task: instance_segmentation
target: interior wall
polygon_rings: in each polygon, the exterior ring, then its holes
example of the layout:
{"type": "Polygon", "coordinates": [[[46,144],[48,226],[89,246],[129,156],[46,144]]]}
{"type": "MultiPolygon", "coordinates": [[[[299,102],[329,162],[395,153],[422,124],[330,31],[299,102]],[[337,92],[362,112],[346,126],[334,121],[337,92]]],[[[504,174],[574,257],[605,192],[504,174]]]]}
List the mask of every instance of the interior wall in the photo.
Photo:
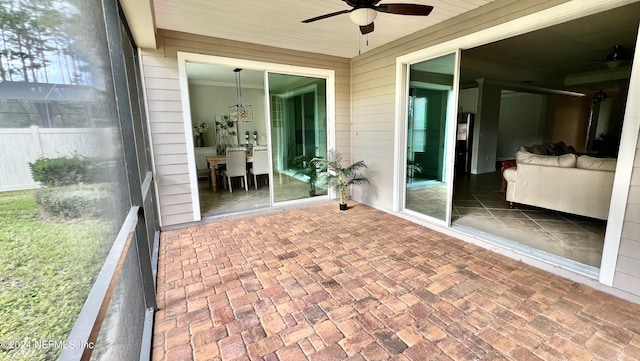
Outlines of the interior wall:
{"type": "Polygon", "coordinates": [[[545,115],[546,99],[544,95],[519,92],[507,92],[503,91],[501,96],[499,120],[497,154],[497,160],[514,159],[516,152],[520,146],[524,146],[543,143],[545,122],[545,115]]]}
{"type": "Polygon", "coordinates": [[[547,98],[547,111],[546,116],[547,122],[544,140],[548,143],[554,143],[564,141],[567,146],[571,145],[579,152],[586,152],[586,140],[591,104],[590,98],[558,94],[549,94],[547,98]]]}
{"type": "Polygon", "coordinates": [[[496,167],[497,154],[499,134],[499,124],[502,89],[500,85],[489,82],[483,80],[479,80],[479,89],[478,112],[476,116],[474,131],[471,174],[481,174],[494,172],[496,167]]]}
{"type": "MultiPolygon", "coordinates": [[[[223,115],[228,115],[229,111],[228,107],[236,103],[236,91],[235,87],[218,86],[199,84],[190,84],[189,87],[192,122],[197,123],[205,122],[209,125],[209,129],[204,133],[205,143],[205,147],[213,147],[217,146],[214,116],[218,119],[223,115]]],[[[250,143],[253,144],[253,132],[258,131],[258,143],[266,146],[266,125],[265,102],[265,93],[263,89],[247,88],[243,87],[242,92],[243,104],[248,105],[252,105],[254,114],[253,122],[242,123],[238,123],[238,131],[241,145],[246,142],[244,136],[246,131],[250,131],[250,143]]]]}

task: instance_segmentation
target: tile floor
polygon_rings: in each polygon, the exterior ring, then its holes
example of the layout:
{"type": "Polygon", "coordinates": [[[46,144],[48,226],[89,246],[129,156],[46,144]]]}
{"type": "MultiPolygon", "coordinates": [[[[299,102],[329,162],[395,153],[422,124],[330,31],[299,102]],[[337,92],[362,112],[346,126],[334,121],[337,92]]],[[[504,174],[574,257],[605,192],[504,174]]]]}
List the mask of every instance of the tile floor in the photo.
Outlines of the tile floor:
{"type": "MultiPolygon", "coordinates": [[[[464,176],[455,182],[452,218],[453,226],[464,226],[499,239],[524,246],[523,249],[528,253],[535,249],[592,267],[595,273],[600,266],[606,225],[606,221],[577,216],[523,205],[519,205],[514,209],[510,209],[505,199],[505,192],[499,190],[501,178],[500,172],[478,175],[464,176]]],[[[446,205],[446,188],[439,183],[432,182],[423,187],[415,187],[409,190],[407,208],[425,214],[443,219],[446,205]]]]}
{"type": "Polygon", "coordinates": [[[347,212],[339,212],[335,201],[327,204],[299,209],[271,211],[267,214],[226,220],[161,232],[157,288],[159,309],[156,313],[152,360],[360,360],[640,360],[640,306],[624,301],[366,206],[353,203],[347,212]]]}
{"type": "MultiPolygon", "coordinates": [[[[199,179],[199,194],[201,214],[205,217],[217,216],[269,207],[270,203],[269,185],[264,176],[258,179],[258,188],[256,189],[251,178],[247,192],[239,183],[239,178],[233,180],[236,184],[233,192],[223,189],[213,192],[205,178],[199,179]]],[[[309,185],[292,177],[285,175],[276,173],[274,177],[275,185],[275,190],[274,195],[276,202],[305,198],[309,197],[309,185]]],[[[316,195],[327,195],[326,189],[317,186],[316,191],[316,195]]]]}
{"type": "Polygon", "coordinates": [[[261,184],[257,191],[253,185],[247,191],[238,184],[238,188],[232,193],[224,189],[220,189],[214,193],[206,180],[198,180],[201,215],[204,217],[216,216],[231,213],[252,210],[262,208],[269,207],[270,203],[268,185],[261,184]]]}

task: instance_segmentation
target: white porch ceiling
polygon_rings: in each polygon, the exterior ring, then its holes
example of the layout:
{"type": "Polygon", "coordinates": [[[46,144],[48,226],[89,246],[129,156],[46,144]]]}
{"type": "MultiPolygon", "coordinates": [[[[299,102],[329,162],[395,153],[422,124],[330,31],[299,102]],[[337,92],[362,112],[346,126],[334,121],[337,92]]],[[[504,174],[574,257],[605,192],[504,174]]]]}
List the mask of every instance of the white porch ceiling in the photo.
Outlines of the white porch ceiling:
{"type": "MultiPolygon", "coordinates": [[[[362,37],[357,26],[344,14],[304,25],[301,20],[350,8],[343,0],[145,0],[153,3],[153,19],[157,28],[295,50],[351,58],[385,44],[487,4],[495,0],[382,0],[380,4],[397,2],[412,3],[435,6],[433,12],[428,17],[395,15],[380,13],[375,21],[375,32],[362,37]]],[[[640,0],[628,0],[629,5],[472,49],[468,49],[462,54],[465,65],[462,82],[470,82],[481,77],[516,83],[527,82],[535,85],[556,87],[570,84],[569,78],[593,78],[597,76],[611,78],[610,72],[630,69],[627,61],[616,69],[608,69],[604,61],[614,45],[621,45],[630,49],[634,49],[640,14],[640,0]]],[[[233,84],[233,73],[229,67],[195,66],[189,70],[189,79],[233,84]]],[[[262,83],[261,74],[247,71],[242,74],[243,86],[258,86],[262,83]]],[[[125,4],[142,0],[120,0],[125,4]]]]}
{"type": "Polygon", "coordinates": [[[283,48],[350,58],[410,34],[494,1],[494,0],[384,0],[379,4],[398,2],[420,4],[434,6],[433,12],[428,16],[408,16],[379,13],[375,21],[375,31],[365,36],[361,35],[358,26],[351,22],[347,13],[308,24],[301,23],[302,20],[350,8],[344,1],[340,0],[191,0],[153,0],[156,27],[158,28],[283,48]]]}

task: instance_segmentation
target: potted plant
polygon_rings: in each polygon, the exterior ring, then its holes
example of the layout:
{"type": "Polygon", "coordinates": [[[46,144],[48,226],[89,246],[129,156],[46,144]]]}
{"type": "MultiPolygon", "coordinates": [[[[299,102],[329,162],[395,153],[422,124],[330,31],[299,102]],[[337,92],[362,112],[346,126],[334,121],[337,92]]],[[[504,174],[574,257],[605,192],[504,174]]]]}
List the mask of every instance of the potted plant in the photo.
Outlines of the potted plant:
{"type": "Polygon", "coordinates": [[[369,183],[369,181],[365,175],[358,173],[359,170],[367,167],[363,160],[358,161],[346,167],[342,165],[342,155],[338,152],[334,150],[330,150],[327,155],[327,158],[315,158],[311,161],[320,167],[320,171],[319,175],[324,178],[329,186],[338,194],[339,198],[340,210],[347,210],[347,198],[346,191],[349,186],[354,185],[369,183]]]}
{"type": "Polygon", "coordinates": [[[207,130],[209,126],[207,123],[203,122],[200,123],[193,126],[193,131],[195,138],[195,146],[198,147],[203,147],[204,145],[204,139],[203,135],[207,130]]]}
{"type": "Polygon", "coordinates": [[[421,165],[415,161],[407,159],[407,183],[411,183],[416,174],[417,173],[421,173],[422,171],[421,165]]]}
{"type": "Polygon", "coordinates": [[[317,166],[314,161],[315,157],[312,155],[301,155],[294,158],[294,163],[296,167],[297,171],[294,175],[303,175],[308,177],[308,182],[310,187],[309,194],[311,197],[316,196],[316,184],[318,177],[318,170],[317,166]]]}

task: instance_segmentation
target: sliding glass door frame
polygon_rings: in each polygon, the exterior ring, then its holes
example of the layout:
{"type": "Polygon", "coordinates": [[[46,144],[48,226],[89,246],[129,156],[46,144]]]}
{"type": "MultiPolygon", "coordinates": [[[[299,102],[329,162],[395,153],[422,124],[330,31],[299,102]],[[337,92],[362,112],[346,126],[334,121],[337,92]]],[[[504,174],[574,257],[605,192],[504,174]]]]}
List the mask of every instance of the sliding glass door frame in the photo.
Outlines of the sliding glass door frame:
{"type": "MultiPolygon", "coordinates": [[[[268,77],[269,73],[275,73],[323,79],[326,81],[326,105],[327,149],[334,149],[336,144],[335,131],[335,71],[330,69],[313,68],[275,63],[224,57],[184,52],[177,52],[179,79],[181,94],[188,168],[193,217],[195,221],[200,221],[202,217],[200,210],[199,192],[194,150],[194,140],[191,136],[193,124],[190,107],[190,98],[186,65],[188,62],[229,66],[231,68],[241,68],[249,70],[264,71],[265,103],[265,113],[267,129],[271,126],[271,115],[268,77]]],[[[298,203],[303,203],[309,199],[296,200],[274,203],[273,186],[270,190],[270,207],[298,203]]],[[[272,146],[271,133],[267,131],[267,145],[270,150],[272,146]]],[[[271,168],[273,162],[271,151],[269,151],[269,163],[271,168]]],[[[269,176],[269,183],[273,184],[273,176],[272,171],[269,176]]]]}
{"type": "Polygon", "coordinates": [[[429,49],[397,58],[396,65],[396,110],[395,132],[394,177],[394,211],[406,214],[412,217],[424,220],[437,225],[447,227],[451,226],[451,219],[453,196],[453,181],[454,173],[456,125],[460,67],[460,48],[452,49],[429,49]],[[443,220],[410,210],[406,208],[407,160],[409,109],[410,69],[411,65],[426,61],[450,54],[455,54],[455,61],[453,79],[453,84],[449,92],[446,114],[446,127],[444,156],[445,154],[444,171],[444,180],[447,185],[447,194],[445,219],[443,220]]]}

